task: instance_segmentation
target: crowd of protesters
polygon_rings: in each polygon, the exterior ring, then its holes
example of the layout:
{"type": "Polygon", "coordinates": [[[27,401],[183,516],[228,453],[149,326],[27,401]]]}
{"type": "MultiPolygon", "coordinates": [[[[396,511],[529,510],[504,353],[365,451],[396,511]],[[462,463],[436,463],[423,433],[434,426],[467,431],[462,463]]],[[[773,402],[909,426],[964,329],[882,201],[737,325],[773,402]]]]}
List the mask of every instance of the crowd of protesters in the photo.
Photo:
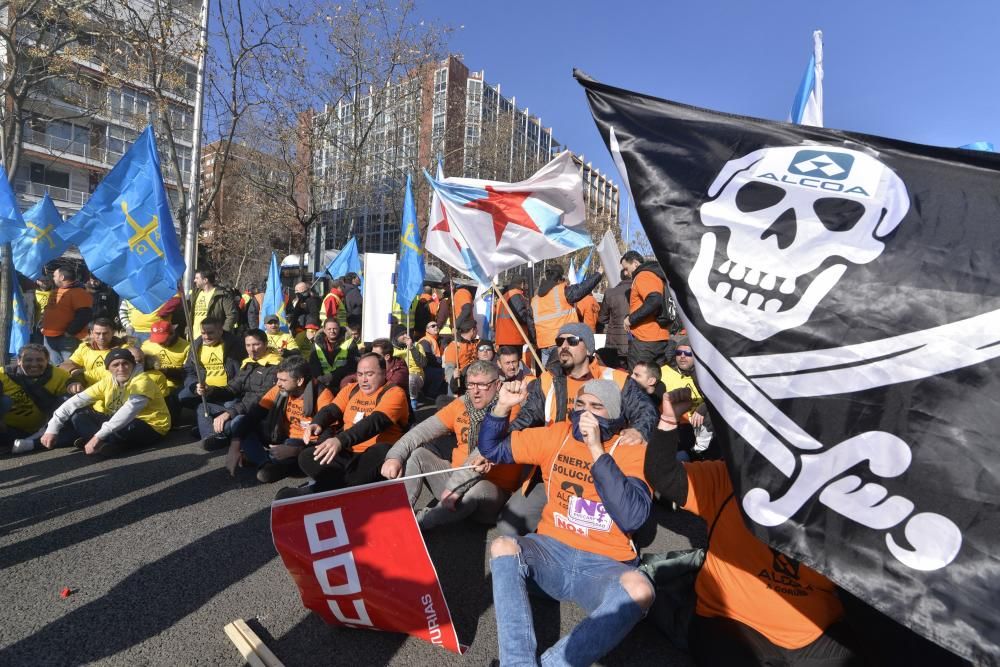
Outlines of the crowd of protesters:
{"type": "Polygon", "coordinates": [[[286,331],[278,314],[263,312],[262,294],[251,284],[242,294],[222,286],[213,271],[197,271],[186,305],[179,295],[152,313],[144,313],[93,278],[83,284],[72,266],[61,267],[35,285],[34,339],[0,373],[5,444],[15,453],[73,445],[88,455],[107,456],[160,441],[173,428],[191,428],[204,449],[226,449],[226,469],[252,465],[261,484],[296,476],[304,480],[276,491],[279,499],[406,476],[406,490],[422,531],[467,520],[499,527],[490,549],[501,664],[538,664],[528,590],[580,604],[590,616],[540,656],[544,664],[592,664],[618,644],[655,603],[655,587],[642,571],[632,535],[649,520],[654,501],[701,516],[712,529],[706,561],[695,582],[696,604],[688,638],[692,655],[702,665],[783,664],[844,665],[861,663],[834,585],[806,566],[783,557],[748,532],[733,496],[733,486],[714,441],[709,405],[697,383],[695,353],[677,320],[662,268],[630,250],[616,269],[622,281],[598,294],[602,270],[571,285],[560,266],[550,262],[534,292],[528,276],[514,275],[494,296],[491,314],[475,307],[484,295],[458,282],[426,287],[409,313],[395,312],[391,337],[363,342],[360,279],[354,273],[335,279],[322,295],[306,282],[295,284],[285,307],[286,331]],[[757,573],[772,571],[780,561],[787,586],[772,585],[757,573]],[[416,421],[419,406],[433,406],[434,414],[416,421]],[[429,505],[417,506],[426,487],[434,498],[429,505]]]}

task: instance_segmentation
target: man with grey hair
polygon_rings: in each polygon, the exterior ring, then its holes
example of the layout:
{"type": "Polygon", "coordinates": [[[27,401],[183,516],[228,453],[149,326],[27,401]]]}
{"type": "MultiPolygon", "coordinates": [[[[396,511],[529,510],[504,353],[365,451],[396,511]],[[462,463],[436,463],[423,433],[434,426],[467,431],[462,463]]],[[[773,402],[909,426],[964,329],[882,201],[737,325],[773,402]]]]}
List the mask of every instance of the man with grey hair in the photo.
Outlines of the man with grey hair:
{"type": "MultiPolygon", "coordinates": [[[[485,416],[495,405],[499,386],[499,370],[494,363],[477,359],[466,370],[467,392],[406,433],[387,453],[380,473],[387,479],[396,479],[404,473],[408,476],[461,467],[478,454],[477,446],[479,430],[485,416]],[[452,435],[457,439],[450,462],[441,458],[425,445],[438,438],[452,435]]],[[[405,481],[411,506],[415,504],[425,483],[440,503],[435,507],[422,509],[417,512],[418,523],[423,531],[470,517],[481,523],[492,524],[512,492],[522,481],[522,467],[518,465],[497,465],[485,474],[465,470],[405,481]]]]}

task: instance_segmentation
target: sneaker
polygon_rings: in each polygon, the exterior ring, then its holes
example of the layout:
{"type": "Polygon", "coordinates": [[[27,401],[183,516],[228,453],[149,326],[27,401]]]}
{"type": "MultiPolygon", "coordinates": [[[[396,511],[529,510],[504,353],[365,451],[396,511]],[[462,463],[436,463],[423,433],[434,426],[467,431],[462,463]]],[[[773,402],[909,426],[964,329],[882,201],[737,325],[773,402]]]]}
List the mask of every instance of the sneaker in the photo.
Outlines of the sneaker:
{"type": "Polygon", "coordinates": [[[272,483],[285,478],[291,473],[291,466],[282,464],[267,463],[257,470],[257,480],[263,483],[272,483]]]}
{"type": "Polygon", "coordinates": [[[308,495],[312,494],[314,491],[315,481],[310,481],[307,483],[297,487],[285,487],[278,491],[275,496],[275,500],[280,500],[308,495]]]}
{"type": "Polygon", "coordinates": [[[229,438],[224,436],[213,436],[201,440],[197,443],[206,451],[214,451],[228,446],[229,442],[229,438]]]}
{"type": "Polygon", "coordinates": [[[26,439],[16,439],[13,444],[12,453],[23,453],[31,451],[35,448],[35,440],[28,438],[26,439]]]}
{"type": "Polygon", "coordinates": [[[85,446],[89,440],[83,438],[76,438],[73,442],[73,446],[77,449],[83,450],[85,446]]]}

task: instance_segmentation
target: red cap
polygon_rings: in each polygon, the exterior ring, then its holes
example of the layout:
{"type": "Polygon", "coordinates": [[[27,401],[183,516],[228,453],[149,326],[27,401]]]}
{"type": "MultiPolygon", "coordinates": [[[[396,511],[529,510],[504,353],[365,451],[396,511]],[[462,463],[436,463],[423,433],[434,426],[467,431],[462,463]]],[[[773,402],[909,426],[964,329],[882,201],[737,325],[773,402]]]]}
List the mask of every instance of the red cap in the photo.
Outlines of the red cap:
{"type": "Polygon", "coordinates": [[[149,340],[154,343],[161,344],[165,343],[169,338],[172,332],[172,327],[170,322],[166,320],[160,320],[151,325],[149,340]]]}

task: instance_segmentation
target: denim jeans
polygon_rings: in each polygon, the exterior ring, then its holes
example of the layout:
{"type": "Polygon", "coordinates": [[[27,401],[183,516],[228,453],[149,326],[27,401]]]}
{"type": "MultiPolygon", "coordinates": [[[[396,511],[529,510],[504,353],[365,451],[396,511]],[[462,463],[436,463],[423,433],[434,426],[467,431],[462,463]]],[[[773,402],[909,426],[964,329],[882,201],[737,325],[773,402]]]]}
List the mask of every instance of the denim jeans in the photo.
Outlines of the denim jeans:
{"type": "Polygon", "coordinates": [[[52,337],[44,336],[44,347],[50,352],[50,363],[55,366],[67,361],[80,344],[80,341],[76,337],[65,335],[52,337]]]}
{"type": "MultiPolygon", "coordinates": [[[[267,448],[271,443],[264,444],[256,430],[250,430],[241,441],[241,450],[247,460],[258,466],[262,466],[271,463],[293,466],[298,466],[296,457],[285,459],[275,459],[270,453],[267,448]]],[[[300,447],[304,447],[305,443],[300,439],[289,438],[285,440],[283,444],[300,447]]]]}
{"type": "Polygon", "coordinates": [[[620,582],[620,576],[637,568],[605,557],[573,548],[552,538],[536,534],[516,538],[520,551],[518,555],[494,557],[490,562],[501,666],[544,665],[591,665],[620,643],[645,612],[629,595],[620,582]],[[529,581],[555,600],[576,602],[590,615],[542,655],[540,663],[536,656],[537,646],[528,594],[529,581]]]}
{"type": "Polygon", "coordinates": [[[208,402],[208,416],[206,417],[203,410],[199,408],[195,409],[196,418],[201,438],[206,439],[213,437],[226,438],[243,436],[243,429],[242,425],[245,419],[245,415],[238,415],[226,421],[221,434],[216,434],[214,426],[214,419],[238,401],[233,400],[221,405],[208,402]]]}

